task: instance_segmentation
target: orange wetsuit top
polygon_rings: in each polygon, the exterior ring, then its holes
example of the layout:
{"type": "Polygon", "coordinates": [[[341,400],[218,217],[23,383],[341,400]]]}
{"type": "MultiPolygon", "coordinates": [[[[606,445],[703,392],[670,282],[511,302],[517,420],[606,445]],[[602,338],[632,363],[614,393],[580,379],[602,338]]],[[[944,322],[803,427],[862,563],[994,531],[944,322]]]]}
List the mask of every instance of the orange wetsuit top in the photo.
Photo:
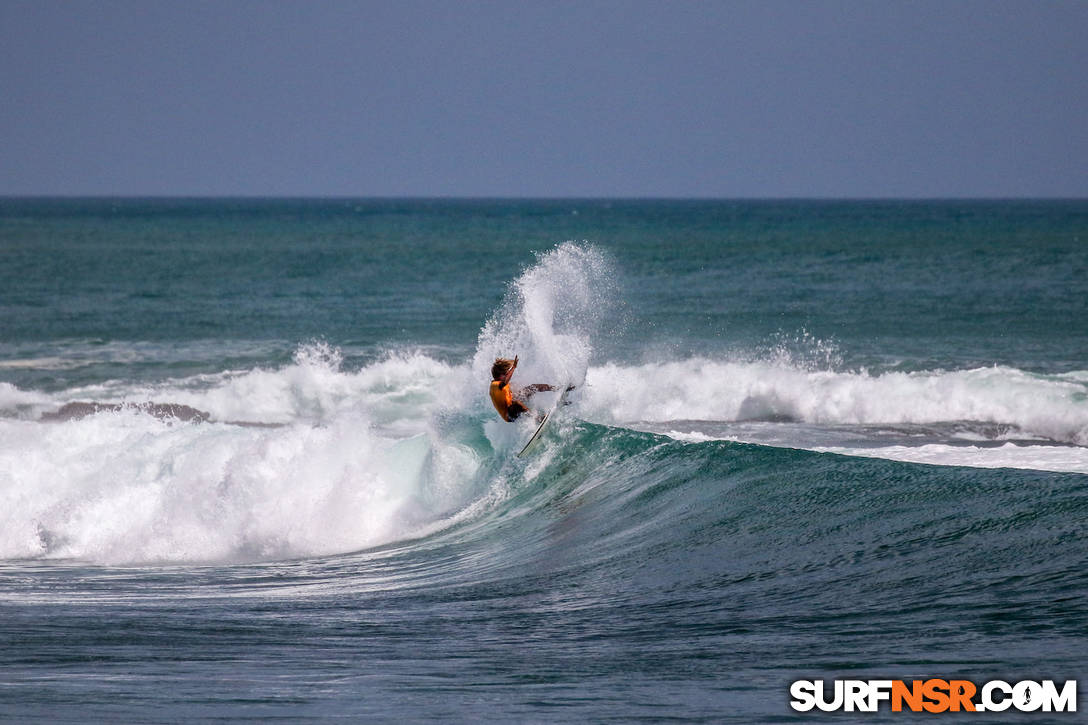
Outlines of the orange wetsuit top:
{"type": "Polygon", "coordinates": [[[489,389],[490,397],[496,409],[502,418],[508,422],[511,422],[528,409],[519,401],[514,400],[511,388],[509,384],[504,384],[500,381],[491,381],[489,389]]]}

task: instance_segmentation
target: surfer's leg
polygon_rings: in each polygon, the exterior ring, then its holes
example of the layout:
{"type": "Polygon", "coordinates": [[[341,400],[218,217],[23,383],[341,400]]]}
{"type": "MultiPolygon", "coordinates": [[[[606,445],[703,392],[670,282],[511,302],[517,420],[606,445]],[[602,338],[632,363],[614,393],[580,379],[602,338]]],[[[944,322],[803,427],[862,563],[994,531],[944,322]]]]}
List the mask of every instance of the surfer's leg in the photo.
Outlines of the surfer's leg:
{"type": "Polygon", "coordinates": [[[507,410],[510,422],[511,421],[515,420],[521,415],[529,410],[524,404],[516,400],[511,403],[507,410]]]}

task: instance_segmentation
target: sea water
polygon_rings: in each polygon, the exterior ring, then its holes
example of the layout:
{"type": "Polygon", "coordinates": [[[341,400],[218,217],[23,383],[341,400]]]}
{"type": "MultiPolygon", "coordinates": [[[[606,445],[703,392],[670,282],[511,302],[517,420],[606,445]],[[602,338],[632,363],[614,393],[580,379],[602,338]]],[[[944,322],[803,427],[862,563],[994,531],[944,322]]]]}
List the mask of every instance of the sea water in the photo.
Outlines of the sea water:
{"type": "Polygon", "coordinates": [[[761,202],[660,201],[60,200],[0,199],[0,720],[167,722],[194,719],[598,721],[610,720],[775,721],[810,718],[788,706],[794,679],[1085,679],[1088,605],[1088,203],[1076,201],[761,202]],[[513,382],[579,386],[534,456],[515,459],[534,422],[502,423],[485,394],[493,358],[520,356],[513,382]]]}

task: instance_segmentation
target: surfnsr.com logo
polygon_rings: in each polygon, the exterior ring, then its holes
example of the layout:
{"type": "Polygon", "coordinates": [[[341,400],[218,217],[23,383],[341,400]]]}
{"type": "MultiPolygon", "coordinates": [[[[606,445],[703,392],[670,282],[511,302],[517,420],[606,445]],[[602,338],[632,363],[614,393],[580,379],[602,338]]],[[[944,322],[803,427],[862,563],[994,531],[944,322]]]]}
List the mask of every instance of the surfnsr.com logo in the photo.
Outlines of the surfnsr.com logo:
{"type": "Polygon", "coordinates": [[[927,679],[907,682],[902,680],[834,680],[832,687],[826,687],[824,680],[797,680],[790,686],[791,706],[795,711],[808,712],[815,708],[822,711],[877,712],[885,702],[893,712],[1002,712],[1010,709],[1022,712],[1076,712],[1077,680],[1067,680],[1059,687],[1053,680],[1009,682],[998,680],[988,681],[980,687],[968,680],[927,679]]]}

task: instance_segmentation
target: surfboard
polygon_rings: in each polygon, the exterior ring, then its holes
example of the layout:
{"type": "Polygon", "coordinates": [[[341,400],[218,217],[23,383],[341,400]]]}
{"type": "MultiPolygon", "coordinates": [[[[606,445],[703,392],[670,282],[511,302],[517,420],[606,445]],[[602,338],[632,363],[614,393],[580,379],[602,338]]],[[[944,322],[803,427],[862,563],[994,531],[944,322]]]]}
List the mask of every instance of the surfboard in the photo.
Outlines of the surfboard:
{"type": "Polygon", "coordinates": [[[564,405],[570,392],[569,385],[564,385],[563,389],[552,408],[545,414],[534,433],[517,455],[518,458],[523,457],[533,450],[541,439],[543,431],[557,410],[564,405]]]}

